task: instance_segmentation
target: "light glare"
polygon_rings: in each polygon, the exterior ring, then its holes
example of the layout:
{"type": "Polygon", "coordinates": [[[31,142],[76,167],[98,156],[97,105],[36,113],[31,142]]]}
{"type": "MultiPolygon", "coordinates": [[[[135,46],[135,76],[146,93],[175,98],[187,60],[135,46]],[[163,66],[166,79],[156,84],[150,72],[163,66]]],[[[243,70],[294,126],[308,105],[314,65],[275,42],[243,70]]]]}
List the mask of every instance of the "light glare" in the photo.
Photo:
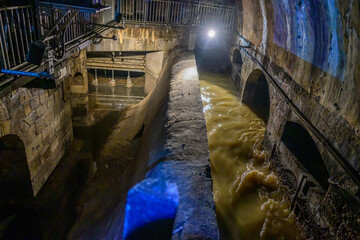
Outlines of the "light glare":
{"type": "Polygon", "coordinates": [[[215,36],[215,31],[213,30],[209,30],[208,35],[211,39],[212,38],[215,36]]]}

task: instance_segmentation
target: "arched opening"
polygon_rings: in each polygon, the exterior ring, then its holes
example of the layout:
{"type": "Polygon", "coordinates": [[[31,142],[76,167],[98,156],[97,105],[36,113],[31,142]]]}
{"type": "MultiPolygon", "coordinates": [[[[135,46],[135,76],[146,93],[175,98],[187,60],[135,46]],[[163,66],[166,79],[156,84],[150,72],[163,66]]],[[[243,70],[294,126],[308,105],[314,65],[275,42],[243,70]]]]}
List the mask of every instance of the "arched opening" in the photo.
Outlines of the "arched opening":
{"type": "Polygon", "coordinates": [[[235,49],[233,53],[233,64],[236,70],[239,72],[241,71],[242,63],[242,59],[241,54],[239,49],[235,49]]]}
{"type": "Polygon", "coordinates": [[[268,121],[270,113],[270,97],[268,84],[264,74],[259,70],[255,70],[249,77],[246,84],[243,96],[243,102],[260,118],[266,123],[268,121]]]}
{"type": "Polygon", "coordinates": [[[326,167],[323,161],[320,153],[315,143],[312,138],[306,130],[300,125],[296,123],[292,122],[287,122],[282,136],[282,141],[292,153],[301,163],[318,182],[324,189],[327,189],[329,184],[328,181],[329,177],[330,177],[326,167]]]}
{"type": "Polygon", "coordinates": [[[2,226],[0,229],[0,236],[4,237],[4,239],[37,239],[39,232],[38,228],[38,220],[36,214],[33,210],[33,201],[34,199],[29,170],[26,157],[24,145],[20,138],[15,135],[6,135],[0,139],[0,225],[2,226]]]}
{"type": "Polygon", "coordinates": [[[77,72],[74,76],[72,81],[72,85],[83,85],[84,83],[84,78],[82,74],[83,73],[77,72]]]}

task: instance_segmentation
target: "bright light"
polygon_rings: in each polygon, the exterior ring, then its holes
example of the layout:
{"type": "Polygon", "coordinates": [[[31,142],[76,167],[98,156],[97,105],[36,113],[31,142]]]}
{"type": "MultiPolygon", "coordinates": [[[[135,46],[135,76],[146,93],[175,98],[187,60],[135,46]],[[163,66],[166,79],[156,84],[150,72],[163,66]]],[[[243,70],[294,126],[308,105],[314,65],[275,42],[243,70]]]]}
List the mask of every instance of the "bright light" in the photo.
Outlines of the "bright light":
{"type": "Polygon", "coordinates": [[[214,30],[209,30],[208,35],[210,38],[213,38],[215,35],[216,34],[214,30]]]}

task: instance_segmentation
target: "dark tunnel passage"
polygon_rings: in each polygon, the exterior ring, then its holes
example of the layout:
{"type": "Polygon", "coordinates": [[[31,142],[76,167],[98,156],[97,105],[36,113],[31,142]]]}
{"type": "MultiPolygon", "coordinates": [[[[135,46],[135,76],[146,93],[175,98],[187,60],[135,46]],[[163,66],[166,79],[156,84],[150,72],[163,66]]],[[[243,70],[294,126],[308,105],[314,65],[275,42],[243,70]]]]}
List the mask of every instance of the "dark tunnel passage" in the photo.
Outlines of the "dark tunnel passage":
{"type": "Polygon", "coordinates": [[[243,96],[243,102],[260,118],[266,123],[268,121],[270,113],[270,103],[269,88],[265,77],[263,73],[259,70],[255,70],[249,77],[246,84],[243,96]]]}
{"type": "Polygon", "coordinates": [[[239,49],[235,49],[233,53],[233,63],[235,67],[238,72],[241,72],[242,62],[243,64],[242,59],[240,52],[240,50],[239,49]]]}
{"type": "Polygon", "coordinates": [[[0,239],[39,239],[40,227],[37,215],[33,209],[34,200],[28,165],[25,152],[24,144],[18,136],[14,135],[6,135],[0,139],[0,239]]]}
{"type": "Polygon", "coordinates": [[[327,189],[329,185],[328,180],[330,176],[325,165],[318,149],[314,141],[306,130],[300,125],[296,123],[292,122],[287,122],[285,126],[284,132],[281,139],[282,141],[292,153],[319,183],[324,189],[327,189]]]}

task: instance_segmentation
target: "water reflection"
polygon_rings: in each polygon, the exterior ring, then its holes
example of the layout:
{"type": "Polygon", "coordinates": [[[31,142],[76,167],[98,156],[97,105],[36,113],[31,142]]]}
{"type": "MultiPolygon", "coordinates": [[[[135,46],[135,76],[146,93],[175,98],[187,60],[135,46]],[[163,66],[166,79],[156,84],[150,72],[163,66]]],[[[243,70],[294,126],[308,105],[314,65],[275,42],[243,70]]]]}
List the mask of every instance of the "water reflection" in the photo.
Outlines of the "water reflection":
{"type": "MultiPolygon", "coordinates": [[[[138,84],[131,87],[127,87],[125,81],[122,79],[116,79],[118,83],[114,86],[109,85],[108,83],[104,83],[96,85],[93,84],[89,85],[89,93],[90,109],[109,109],[120,110],[132,105],[136,104],[140,102],[144,99],[146,95],[144,89],[144,84],[138,84]]],[[[111,79],[109,77],[109,82],[111,79]]]]}

